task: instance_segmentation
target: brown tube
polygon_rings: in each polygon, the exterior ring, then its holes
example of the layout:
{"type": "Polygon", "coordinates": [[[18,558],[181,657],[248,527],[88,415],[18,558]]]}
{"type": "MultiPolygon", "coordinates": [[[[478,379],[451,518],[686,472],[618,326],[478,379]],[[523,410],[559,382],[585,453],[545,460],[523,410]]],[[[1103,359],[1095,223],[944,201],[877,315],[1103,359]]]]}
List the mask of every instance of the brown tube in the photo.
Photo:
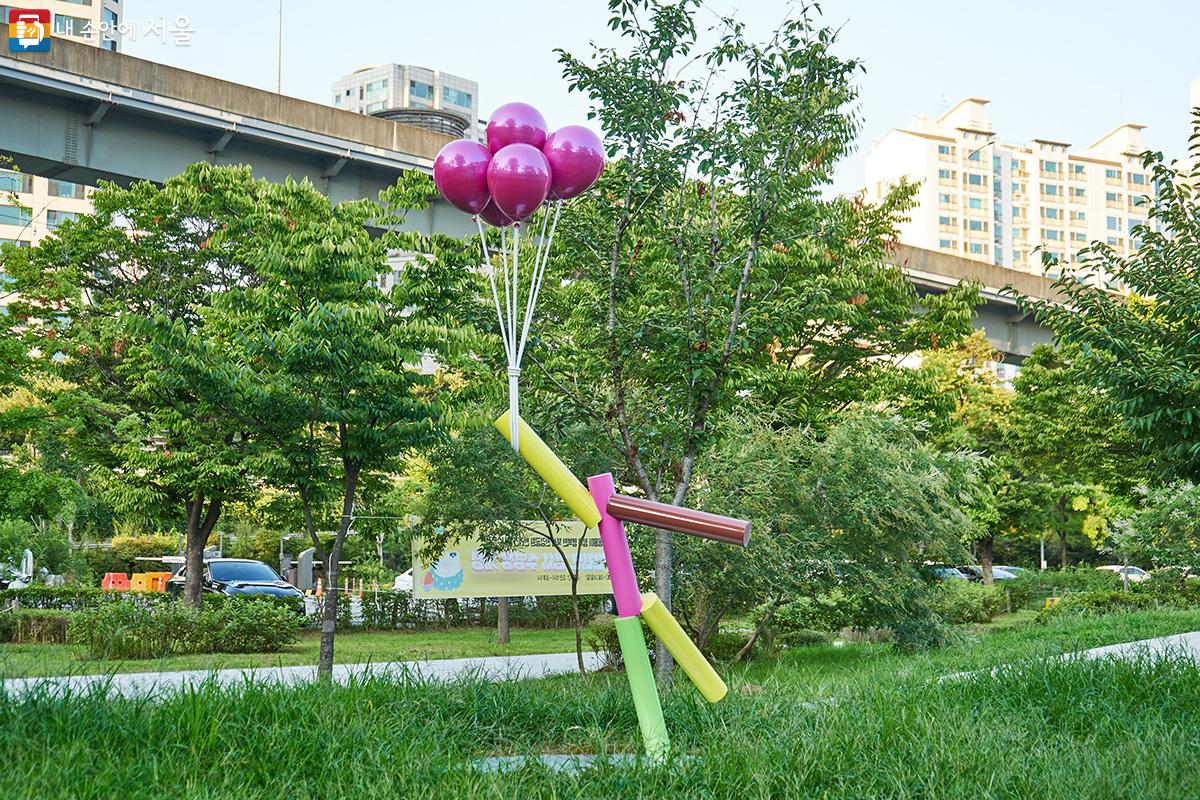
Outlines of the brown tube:
{"type": "Polygon", "coordinates": [[[751,528],[750,522],[638,498],[614,494],[608,501],[606,513],[624,522],[635,523],[720,541],[745,547],[748,542],[751,528]]]}

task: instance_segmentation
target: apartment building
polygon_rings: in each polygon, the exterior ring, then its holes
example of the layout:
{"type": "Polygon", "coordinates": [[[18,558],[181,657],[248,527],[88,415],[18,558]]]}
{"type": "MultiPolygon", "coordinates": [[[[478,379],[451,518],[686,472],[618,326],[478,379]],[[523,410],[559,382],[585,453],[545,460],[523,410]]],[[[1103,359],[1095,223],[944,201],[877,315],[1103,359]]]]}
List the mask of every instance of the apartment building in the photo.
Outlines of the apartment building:
{"type": "Polygon", "coordinates": [[[1058,269],[1043,270],[1042,251],[1052,253],[1061,264],[1071,264],[1080,249],[1095,241],[1104,241],[1125,255],[1138,247],[1133,229],[1147,219],[1147,204],[1154,189],[1138,155],[1147,149],[1140,124],[1122,123],[1083,149],[1055,139],[1036,139],[1024,145],[1000,141],[988,112],[986,99],[968,96],[935,119],[916,115],[906,128],[891,130],[873,146],[866,158],[866,197],[877,201],[903,179],[920,184],[911,218],[900,226],[900,240],[906,244],[954,254],[1014,269],[1057,277],[1058,269]]]}
{"type": "MultiPolygon", "coordinates": [[[[19,247],[28,247],[46,236],[67,219],[90,212],[91,206],[87,199],[90,188],[77,184],[34,176],[3,168],[6,164],[0,163],[0,244],[9,243],[19,247]]],[[[50,9],[53,15],[52,36],[66,38],[119,52],[122,26],[122,0],[6,0],[0,7],[0,19],[7,25],[10,9],[50,9]]]]}
{"type": "Polygon", "coordinates": [[[358,69],[353,73],[338,79],[332,84],[332,103],[335,107],[352,112],[375,115],[436,130],[451,135],[478,139],[480,135],[478,85],[475,81],[422,67],[398,64],[383,64],[358,69]]]}

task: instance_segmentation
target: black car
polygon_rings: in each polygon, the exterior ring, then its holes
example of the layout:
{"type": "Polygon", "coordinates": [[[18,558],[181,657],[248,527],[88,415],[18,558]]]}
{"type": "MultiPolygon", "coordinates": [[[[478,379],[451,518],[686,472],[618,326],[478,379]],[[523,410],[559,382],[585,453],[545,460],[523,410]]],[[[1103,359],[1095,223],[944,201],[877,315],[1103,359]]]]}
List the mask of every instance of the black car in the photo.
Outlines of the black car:
{"type": "MultiPolygon", "coordinates": [[[[272,568],[260,561],[244,559],[220,558],[207,560],[204,565],[203,591],[231,595],[270,595],[282,597],[303,597],[303,592],[280,578],[272,568]]],[[[185,580],[186,566],[167,581],[167,590],[174,596],[182,596],[185,580]]]]}

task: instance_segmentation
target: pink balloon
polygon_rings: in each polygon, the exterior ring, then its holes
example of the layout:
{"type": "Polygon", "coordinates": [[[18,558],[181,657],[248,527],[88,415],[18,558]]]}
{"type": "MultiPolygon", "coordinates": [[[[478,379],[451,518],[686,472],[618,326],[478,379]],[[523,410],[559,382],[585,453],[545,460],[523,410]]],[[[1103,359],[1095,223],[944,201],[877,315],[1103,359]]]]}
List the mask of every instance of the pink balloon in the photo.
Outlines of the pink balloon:
{"type": "Polygon", "coordinates": [[[552,178],[549,196],[553,199],[570,199],[583,193],[594,184],[603,170],[605,159],[602,143],[598,135],[588,128],[578,125],[570,125],[559,129],[548,136],[542,150],[551,167],[552,178]]]}
{"type": "Polygon", "coordinates": [[[494,227],[505,227],[513,225],[513,220],[504,215],[499,209],[494,202],[490,202],[477,214],[482,220],[494,227]]]}
{"type": "Polygon", "coordinates": [[[528,144],[540,149],[546,140],[547,124],[541,113],[529,104],[518,102],[512,102],[501,106],[492,114],[486,127],[486,137],[488,149],[494,154],[506,146],[519,143],[528,144]]]}
{"type": "Polygon", "coordinates": [[[551,172],[549,162],[540,150],[530,144],[519,143],[506,146],[494,154],[487,170],[487,183],[493,202],[503,214],[517,222],[530,216],[547,198],[551,180],[551,172]]]}
{"type": "Polygon", "coordinates": [[[455,207],[467,213],[477,214],[488,204],[487,170],[491,157],[491,151],[476,141],[461,139],[449,143],[440,150],[435,160],[433,174],[435,184],[445,199],[455,207]]]}

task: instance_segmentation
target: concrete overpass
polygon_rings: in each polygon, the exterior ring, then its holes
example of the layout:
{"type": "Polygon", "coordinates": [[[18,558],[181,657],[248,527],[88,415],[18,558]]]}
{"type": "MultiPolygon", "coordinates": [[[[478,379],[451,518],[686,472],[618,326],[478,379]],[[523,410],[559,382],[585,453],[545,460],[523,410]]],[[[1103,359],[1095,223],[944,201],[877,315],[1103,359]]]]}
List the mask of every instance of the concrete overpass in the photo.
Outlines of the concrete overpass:
{"type": "MultiPolygon", "coordinates": [[[[435,154],[450,137],[423,129],[271,93],[56,37],[49,53],[0,53],[0,154],[10,155],[24,172],[87,184],[106,179],[125,185],[140,179],[162,182],[197,161],[251,165],[257,176],[279,181],[287,177],[307,178],[335,201],[373,197],[408,169],[430,171],[435,154]]],[[[1053,298],[1050,279],[937,252],[901,246],[893,258],[921,292],[941,292],[965,279],[981,283],[984,301],[974,322],[1013,363],[1019,363],[1039,343],[1051,341],[1051,333],[1022,312],[999,290],[1010,285],[1027,295],[1053,298]]],[[[440,200],[405,220],[410,229],[464,236],[474,231],[467,217],[440,200]]]]}
{"type": "Polygon", "coordinates": [[[1018,308],[1013,298],[1000,292],[1006,287],[1011,287],[1023,295],[1052,300],[1063,300],[1062,295],[1054,289],[1052,279],[948,254],[902,245],[893,253],[892,262],[899,267],[922,294],[941,293],[963,281],[980,283],[983,303],[977,307],[972,326],[983,331],[994,347],[1005,354],[1007,363],[1020,364],[1036,345],[1053,343],[1052,331],[1018,308]]]}
{"type": "MultiPolygon", "coordinates": [[[[24,172],[86,184],[105,179],[125,185],[140,179],[162,182],[198,160],[219,164],[251,164],[257,176],[279,181],[287,177],[306,178],[335,201],[372,197],[409,168],[430,172],[436,152],[450,137],[423,129],[345,111],[228,82],[56,37],[49,53],[0,52],[0,154],[10,155],[24,172]]],[[[440,201],[407,221],[416,230],[464,235],[475,229],[464,215],[440,201]]]]}

